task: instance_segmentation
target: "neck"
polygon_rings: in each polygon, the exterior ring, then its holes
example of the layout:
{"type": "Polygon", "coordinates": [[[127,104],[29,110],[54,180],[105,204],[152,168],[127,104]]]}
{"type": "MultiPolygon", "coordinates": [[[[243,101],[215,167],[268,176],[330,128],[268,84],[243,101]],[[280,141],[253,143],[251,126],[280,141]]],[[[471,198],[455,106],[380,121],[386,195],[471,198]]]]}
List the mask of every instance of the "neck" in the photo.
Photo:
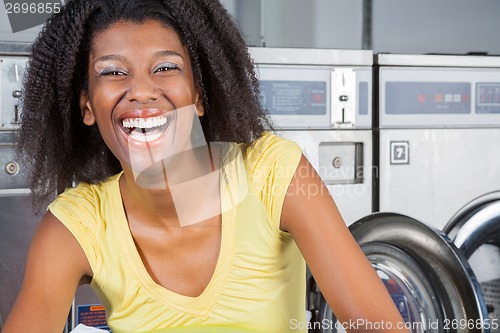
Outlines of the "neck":
{"type": "MultiPolygon", "coordinates": [[[[136,180],[132,171],[128,168],[124,168],[124,173],[120,180],[120,190],[125,210],[130,223],[136,220],[136,217],[141,216],[141,224],[147,223],[153,226],[167,226],[176,227],[179,225],[175,208],[171,193],[166,180],[157,183],[157,188],[146,187],[140,186],[136,180]]],[[[150,182],[152,179],[148,179],[150,182]]]]}
{"type": "Polygon", "coordinates": [[[137,218],[141,225],[147,224],[153,226],[173,226],[178,227],[180,223],[184,225],[198,222],[219,215],[221,211],[220,192],[220,182],[218,170],[214,170],[213,156],[206,145],[195,149],[185,151],[174,156],[162,160],[144,170],[137,176],[128,165],[122,163],[124,174],[120,181],[120,188],[126,212],[130,224],[137,218]]]}

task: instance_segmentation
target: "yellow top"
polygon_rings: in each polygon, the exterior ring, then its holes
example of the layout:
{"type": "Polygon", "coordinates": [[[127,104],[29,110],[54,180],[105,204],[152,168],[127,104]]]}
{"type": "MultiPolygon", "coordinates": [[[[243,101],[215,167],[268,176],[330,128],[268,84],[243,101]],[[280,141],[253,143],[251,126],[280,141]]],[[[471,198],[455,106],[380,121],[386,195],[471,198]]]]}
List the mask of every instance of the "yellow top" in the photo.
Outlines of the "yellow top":
{"type": "MultiPolygon", "coordinates": [[[[296,169],[301,156],[301,149],[296,144],[266,132],[246,151],[240,164],[234,162],[232,176],[240,177],[243,173],[247,182],[247,195],[235,208],[225,211],[222,216],[222,239],[219,257],[212,279],[200,296],[192,297],[178,294],[155,283],[148,273],[134,244],[123,208],[118,181],[121,174],[110,177],[107,181],[96,185],[83,183],[72,189],[68,189],[51,204],[49,209],[72,233],[79,242],[87,257],[93,272],[91,285],[98,295],[106,309],[108,325],[114,333],[133,333],[153,331],[164,332],[177,332],[175,328],[187,326],[200,327],[196,332],[210,331],[210,326],[219,332],[226,326],[228,332],[262,332],[277,333],[299,332],[307,332],[305,320],[305,263],[295,243],[289,234],[279,229],[282,204],[291,179],[296,169]],[[302,323],[303,330],[297,329],[297,323],[302,323]]],[[[232,181],[226,181],[221,180],[221,188],[231,192],[232,181]]]]}

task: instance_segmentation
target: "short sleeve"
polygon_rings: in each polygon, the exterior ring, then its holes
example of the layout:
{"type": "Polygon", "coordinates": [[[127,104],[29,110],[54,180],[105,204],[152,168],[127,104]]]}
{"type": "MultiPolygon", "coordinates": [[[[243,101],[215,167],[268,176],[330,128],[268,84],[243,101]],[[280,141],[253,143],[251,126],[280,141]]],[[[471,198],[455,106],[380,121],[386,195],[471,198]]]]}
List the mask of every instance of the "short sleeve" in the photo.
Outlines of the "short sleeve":
{"type": "Polygon", "coordinates": [[[247,153],[247,169],[249,173],[250,185],[253,191],[259,195],[261,200],[265,206],[270,218],[273,228],[279,231],[282,206],[291,181],[297,169],[302,153],[300,147],[295,143],[270,133],[265,133],[262,137],[257,140],[251,147],[247,153]]]}
{"type": "Polygon", "coordinates": [[[75,188],[68,189],[57,197],[48,207],[51,213],[64,224],[77,240],[85,253],[94,274],[94,275],[100,270],[100,257],[96,239],[97,227],[97,219],[96,217],[98,209],[94,191],[92,190],[91,185],[82,183],[75,188]]]}

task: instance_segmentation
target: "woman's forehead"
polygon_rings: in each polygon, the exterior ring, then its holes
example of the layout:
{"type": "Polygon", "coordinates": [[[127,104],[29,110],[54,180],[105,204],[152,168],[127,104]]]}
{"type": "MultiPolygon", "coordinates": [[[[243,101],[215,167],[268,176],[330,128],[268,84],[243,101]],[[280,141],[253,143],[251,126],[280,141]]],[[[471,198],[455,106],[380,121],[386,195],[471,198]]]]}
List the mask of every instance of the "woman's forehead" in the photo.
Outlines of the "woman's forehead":
{"type": "Polygon", "coordinates": [[[144,51],[140,48],[147,47],[156,47],[160,49],[172,49],[183,55],[184,53],[187,58],[188,54],[184,46],[178,33],[173,28],[158,20],[149,19],[142,22],[126,21],[119,21],[110,25],[104,29],[95,34],[92,40],[90,53],[96,53],[125,50],[131,48],[137,52],[144,51]]]}
{"type": "Polygon", "coordinates": [[[151,18],[140,21],[130,20],[125,19],[114,22],[97,31],[92,34],[92,45],[104,36],[108,35],[108,39],[110,37],[121,35],[129,35],[134,32],[144,33],[145,37],[149,35],[156,35],[158,40],[160,34],[168,34],[170,38],[173,38],[183,45],[183,43],[178,32],[172,26],[165,22],[158,19],[151,18]]]}

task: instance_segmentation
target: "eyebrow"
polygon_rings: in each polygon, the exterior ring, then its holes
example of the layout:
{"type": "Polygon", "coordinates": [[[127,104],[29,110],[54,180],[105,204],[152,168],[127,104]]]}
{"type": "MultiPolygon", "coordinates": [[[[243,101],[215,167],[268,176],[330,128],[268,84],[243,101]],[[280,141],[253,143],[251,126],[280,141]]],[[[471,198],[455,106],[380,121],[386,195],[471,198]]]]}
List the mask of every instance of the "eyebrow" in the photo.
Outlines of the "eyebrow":
{"type": "Polygon", "coordinates": [[[94,60],[94,64],[98,62],[104,61],[115,60],[121,60],[124,58],[120,56],[115,54],[110,54],[112,55],[106,55],[99,57],[94,60]]]}
{"type": "Polygon", "coordinates": [[[184,59],[184,57],[179,53],[175,51],[171,50],[168,50],[164,51],[159,51],[154,54],[156,58],[157,57],[161,57],[174,56],[180,57],[183,61],[184,59]]]}
{"type": "MultiPolygon", "coordinates": [[[[154,57],[162,57],[175,56],[180,58],[184,61],[184,57],[179,53],[175,51],[169,50],[166,50],[162,51],[158,51],[154,53],[154,57]]],[[[99,57],[94,60],[94,64],[98,62],[101,62],[113,60],[122,60],[125,58],[121,56],[116,54],[109,54],[111,55],[106,55],[99,57]]]]}

